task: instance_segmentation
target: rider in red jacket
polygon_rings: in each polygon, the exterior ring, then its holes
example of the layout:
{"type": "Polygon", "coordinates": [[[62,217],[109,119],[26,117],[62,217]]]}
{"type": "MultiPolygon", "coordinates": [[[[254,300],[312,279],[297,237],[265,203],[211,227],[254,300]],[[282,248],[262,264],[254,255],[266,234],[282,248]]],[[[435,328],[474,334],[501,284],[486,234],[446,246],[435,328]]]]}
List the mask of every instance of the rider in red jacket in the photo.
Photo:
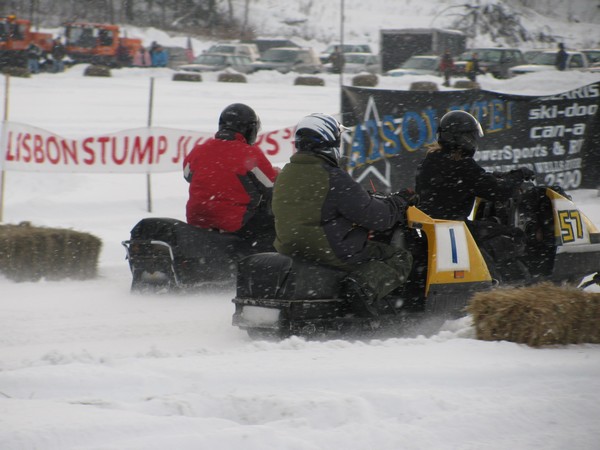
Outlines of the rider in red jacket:
{"type": "Polygon", "coordinates": [[[260,125],[260,120],[253,109],[243,104],[231,104],[223,110],[219,119],[219,129],[214,137],[196,146],[184,160],[184,177],[189,183],[189,198],[186,208],[187,222],[192,225],[236,234],[248,241],[257,251],[273,251],[274,230],[273,217],[270,211],[272,189],[277,173],[260,148],[254,145],[260,125]]]}

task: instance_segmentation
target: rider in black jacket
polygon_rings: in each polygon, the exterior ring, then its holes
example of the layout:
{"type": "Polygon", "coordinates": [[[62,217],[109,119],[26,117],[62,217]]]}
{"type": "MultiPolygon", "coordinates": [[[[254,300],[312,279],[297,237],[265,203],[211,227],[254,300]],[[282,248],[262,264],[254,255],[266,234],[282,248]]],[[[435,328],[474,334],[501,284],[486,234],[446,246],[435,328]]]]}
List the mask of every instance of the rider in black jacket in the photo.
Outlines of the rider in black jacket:
{"type": "Polygon", "coordinates": [[[529,168],[519,168],[506,173],[489,173],[477,164],[473,157],[478,148],[478,139],[484,136],[480,123],[470,114],[459,110],[449,112],[442,117],[437,131],[438,143],[431,147],[417,170],[416,179],[416,191],[420,199],[419,208],[432,217],[439,219],[465,221],[478,244],[485,251],[497,262],[511,256],[522,254],[524,247],[524,236],[520,229],[512,228],[493,222],[468,221],[476,197],[491,200],[504,201],[514,196],[519,186],[524,180],[533,178],[534,174],[529,168]]]}

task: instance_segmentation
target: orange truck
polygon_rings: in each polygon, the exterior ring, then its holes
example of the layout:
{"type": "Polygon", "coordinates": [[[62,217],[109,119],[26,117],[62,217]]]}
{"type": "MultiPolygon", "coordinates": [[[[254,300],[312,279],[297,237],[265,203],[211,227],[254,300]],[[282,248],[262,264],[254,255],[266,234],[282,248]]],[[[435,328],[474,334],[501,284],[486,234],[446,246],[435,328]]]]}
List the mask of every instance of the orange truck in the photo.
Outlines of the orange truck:
{"type": "Polygon", "coordinates": [[[27,61],[27,49],[32,43],[40,47],[43,52],[50,53],[53,45],[53,38],[51,34],[47,33],[35,32],[31,30],[31,22],[28,20],[20,19],[13,15],[0,17],[0,67],[13,66],[26,67],[27,61]]]}
{"type": "Polygon", "coordinates": [[[81,22],[74,22],[65,24],[66,50],[67,54],[75,63],[82,62],[87,62],[112,66],[125,66],[130,65],[134,55],[142,46],[142,41],[139,39],[125,37],[121,35],[120,27],[116,25],[81,22]]]}

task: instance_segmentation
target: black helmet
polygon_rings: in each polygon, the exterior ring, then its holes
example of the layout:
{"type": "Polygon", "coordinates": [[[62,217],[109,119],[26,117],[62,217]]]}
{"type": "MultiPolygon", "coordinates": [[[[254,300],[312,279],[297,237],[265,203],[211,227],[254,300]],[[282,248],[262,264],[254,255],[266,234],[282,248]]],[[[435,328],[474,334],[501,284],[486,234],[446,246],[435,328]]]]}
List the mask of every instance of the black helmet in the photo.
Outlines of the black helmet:
{"type": "Polygon", "coordinates": [[[455,150],[459,150],[463,156],[472,157],[478,149],[478,138],[483,137],[483,131],[481,126],[477,119],[467,112],[459,110],[455,110],[447,113],[441,118],[437,132],[438,140],[443,150],[451,152],[455,150]]]}
{"type": "Polygon", "coordinates": [[[320,113],[313,113],[300,120],[296,127],[295,136],[295,147],[299,152],[308,151],[324,155],[337,165],[341,157],[340,146],[341,142],[340,138],[342,133],[345,129],[335,118],[329,115],[320,113]]]}
{"type": "Polygon", "coordinates": [[[248,144],[252,145],[255,143],[260,126],[260,119],[253,109],[246,105],[239,103],[228,105],[222,112],[219,119],[219,131],[231,131],[241,133],[245,138],[248,144]]]}

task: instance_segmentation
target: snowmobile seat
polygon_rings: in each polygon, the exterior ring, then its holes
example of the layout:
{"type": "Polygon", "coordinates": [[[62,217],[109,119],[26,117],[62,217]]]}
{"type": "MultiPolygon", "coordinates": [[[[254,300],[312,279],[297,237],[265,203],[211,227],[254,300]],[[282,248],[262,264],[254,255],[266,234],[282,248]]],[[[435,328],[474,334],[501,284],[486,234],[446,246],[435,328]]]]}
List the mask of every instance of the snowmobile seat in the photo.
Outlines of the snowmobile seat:
{"type": "Polygon", "coordinates": [[[237,298],[296,300],[327,299],[341,299],[340,283],[348,274],[342,270],[273,252],[268,252],[251,255],[241,259],[238,264],[237,291],[237,298]]]}

